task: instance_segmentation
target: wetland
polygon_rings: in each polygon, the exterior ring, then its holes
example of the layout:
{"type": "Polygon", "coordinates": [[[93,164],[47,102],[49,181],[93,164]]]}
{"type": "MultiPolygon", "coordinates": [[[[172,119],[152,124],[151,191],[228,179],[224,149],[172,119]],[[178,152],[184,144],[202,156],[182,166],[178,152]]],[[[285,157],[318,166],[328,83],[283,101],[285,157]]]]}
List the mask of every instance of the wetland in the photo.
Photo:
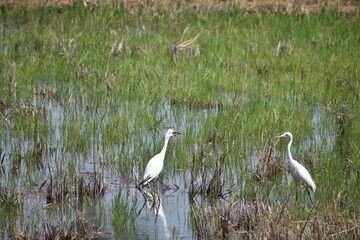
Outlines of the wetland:
{"type": "Polygon", "coordinates": [[[356,239],[360,237],[360,118],[359,100],[360,96],[360,21],[358,13],[348,16],[336,11],[319,11],[308,14],[280,11],[250,12],[234,8],[223,9],[201,8],[185,10],[180,7],[154,9],[150,6],[144,6],[134,13],[120,4],[115,6],[97,5],[86,8],[81,1],[69,6],[26,7],[22,6],[2,7],[0,13],[0,239],[269,239],[356,239]],[[136,187],[150,158],[162,150],[165,132],[169,127],[183,133],[169,142],[163,170],[152,186],[153,202],[147,202],[136,187]],[[296,188],[286,166],[286,140],[278,141],[275,136],[290,130],[294,137],[292,153],[309,171],[317,186],[312,205],[304,188],[296,188]]]}

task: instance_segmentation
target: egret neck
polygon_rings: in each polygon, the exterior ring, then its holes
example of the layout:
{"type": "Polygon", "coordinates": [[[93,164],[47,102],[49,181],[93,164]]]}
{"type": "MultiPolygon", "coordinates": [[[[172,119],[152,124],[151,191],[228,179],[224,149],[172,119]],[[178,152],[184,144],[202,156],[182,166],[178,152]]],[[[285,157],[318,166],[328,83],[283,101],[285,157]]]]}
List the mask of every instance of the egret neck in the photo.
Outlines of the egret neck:
{"type": "Polygon", "coordinates": [[[166,136],[165,139],[165,143],[163,148],[160,153],[162,161],[162,163],[163,163],[165,155],[167,148],[168,143],[170,138],[170,136],[166,136]]]}
{"type": "Polygon", "coordinates": [[[290,139],[290,140],[287,146],[287,152],[289,164],[290,162],[291,164],[293,159],[290,151],[291,144],[292,146],[292,142],[293,140],[291,136],[290,139]]]}

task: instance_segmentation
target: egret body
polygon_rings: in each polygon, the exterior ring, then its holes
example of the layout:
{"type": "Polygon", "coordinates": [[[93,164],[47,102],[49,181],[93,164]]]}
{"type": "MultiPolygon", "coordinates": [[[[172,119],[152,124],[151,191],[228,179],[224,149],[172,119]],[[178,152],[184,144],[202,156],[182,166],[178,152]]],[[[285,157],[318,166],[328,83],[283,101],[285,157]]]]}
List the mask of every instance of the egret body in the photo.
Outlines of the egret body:
{"type": "Polygon", "coordinates": [[[277,138],[288,137],[290,140],[287,146],[287,156],[290,172],[294,179],[298,184],[302,184],[306,186],[308,190],[311,190],[313,194],[316,190],[316,186],[309,173],[306,168],[293,158],[291,153],[290,148],[292,144],[293,138],[292,134],[290,132],[286,132],[281,135],[277,136],[277,138]]]}
{"type": "Polygon", "coordinates": [[[153,158],[151,158],[146,167],[142,183],[141,181],[140,185],[145,185],[147,184],[159,175],[163,168],[163,165],[166,151],[169,140],[172,136],[176,136],[182,133],[174,131],[173,129],[169,129],[166,134],[165,137],[165,142],[163,147],[160,153],[156,154],[153,158]]]}

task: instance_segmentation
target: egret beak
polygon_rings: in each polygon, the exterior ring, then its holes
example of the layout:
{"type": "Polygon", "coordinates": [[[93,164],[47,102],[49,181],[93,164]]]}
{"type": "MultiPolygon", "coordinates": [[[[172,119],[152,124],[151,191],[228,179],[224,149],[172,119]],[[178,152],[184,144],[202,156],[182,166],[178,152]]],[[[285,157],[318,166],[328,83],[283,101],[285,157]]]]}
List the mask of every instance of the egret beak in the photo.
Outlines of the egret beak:
{"type": "Polygon", "coordinates": [[[173,132],[173,136],[174,136],[177,137],[175,136],[182,134],[179,132],[173,132]]]}
{"type": "Polygon", "coordinates": [[[282,135],[276,136],[276,138],[281,138],[286,136],[284,135],[283,133],[282,135]]]}

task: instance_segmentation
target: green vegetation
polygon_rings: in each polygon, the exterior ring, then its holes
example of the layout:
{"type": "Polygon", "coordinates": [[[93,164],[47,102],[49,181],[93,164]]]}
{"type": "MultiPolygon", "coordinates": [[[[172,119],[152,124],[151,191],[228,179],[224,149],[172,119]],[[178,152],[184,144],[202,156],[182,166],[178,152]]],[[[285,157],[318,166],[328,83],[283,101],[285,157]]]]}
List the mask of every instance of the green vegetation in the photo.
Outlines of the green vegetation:
{"type": "MultiPolygon", "coordinates": [[[[360,110],[359,106],[360,94],[359,72],[360,60],[360,20],[358,15],[348,18],[336,12],[318,12],[307,16],[281,13],[248,13],[238,10],[193,13],[160,9],[155,13],[146,8],[133,15],[121,7],[111,9],[102,5],[89,10],[80,3],[72,7],[6,8],[0,10],[0,126],[1,132],[0,153],[0,191],[6,188],[6,194],[0,194],[1,211],[15,212],[9,201],[14,198],[16,208],[21,208],[28,191],[56,192],[66,188],[66,196],[86,193],[77,185],[79,175],[93,171],[96,179],[86,196],[102,195],[106,192],[97,173],[106,178],[131,178],[134,167],[143,170],[148,160],[162,148],[165,127],[172,127],[184,134],[170,142],[160,183],[172,184],[172,175],[181,174],[185,187],[190,185],[186,174],[192,166],[194,172],[202,170],[205,158],[210,172],[221,155],[226,153],[223,176],[226,187],[234,184],[232,200],[263,201],[286,201],[290,195],[294,202],[285,212],[289,221],[303,221],[318,214],[324,222],[334,218],[335,212],[342,219],[351,221],[359,218],[360,181],[360,110]],[[253,173],[260,158],[275,141],[274,136],[289,130],[294,134],[293,155],[307,167],[317,185],[316,206],[310,213],[305,192],[295,201],[293,185],[288,186],[284,168],[274,177],[256,179],[253,173]],[[69,185],[57,187],[51,176],[59,176],[56,182],[69,185]],[[54,190],[45,190],[54,184],[54,190]]],[[[125,220],[134,217],[131,198],[122,199],[120,194],[114,201],[116,210],[111,221],[117,234],[136,231],[134,225],[126,226],[125,220]]],[[[275,147],[273,154],[282,159],[285,155],[287,141],[280,141],[275,147]]],[[[8,236],[7,222],[9,215],[0,214],[0,236],[8,236]]],[[[68,201],[74,197],[63,197],[59,201],[68,201]]],[[[325,236],[335,233],[325,228],[325,236]]],[[[22,218],[25,214],[14,214],[14,218],[22,218]]],[[[196,219],[206,214],[197,212],[196,219]]],[[[351,229],[351,224],[343,228],[351,229]]]]}
{"type": "Polygon", "coordinates": [[[114,226],[115,234],[116,238],[119,239],[120,238],[125,239],[133,237],[136,231],[135,223],[136,215],[136,203],[131,203],[132,199],[129,199],[129,192],[128,190],[126,197],[126,199],[122,199],[121,193],[115,198],[113,206],[114,211],[112,217],[112,221],[114,226]],[[130,208],[129,204],[133,206],[130,208]]]}

